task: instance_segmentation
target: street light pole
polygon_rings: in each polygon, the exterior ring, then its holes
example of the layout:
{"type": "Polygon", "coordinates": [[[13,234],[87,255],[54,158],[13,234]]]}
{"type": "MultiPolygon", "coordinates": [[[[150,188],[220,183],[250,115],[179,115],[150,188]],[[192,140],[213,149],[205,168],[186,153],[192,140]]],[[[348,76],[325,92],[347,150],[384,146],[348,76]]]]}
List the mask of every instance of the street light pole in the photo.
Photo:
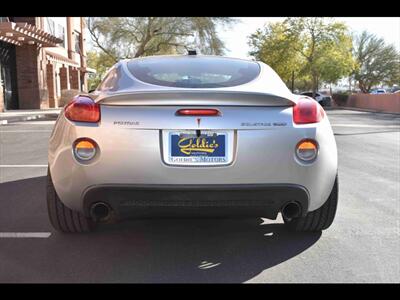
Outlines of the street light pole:
{"type": "Polygon", "coordinates": [[[294,71],[292,71],[292,77],[291,88],[293,94],[294,91],[294,71]]]}

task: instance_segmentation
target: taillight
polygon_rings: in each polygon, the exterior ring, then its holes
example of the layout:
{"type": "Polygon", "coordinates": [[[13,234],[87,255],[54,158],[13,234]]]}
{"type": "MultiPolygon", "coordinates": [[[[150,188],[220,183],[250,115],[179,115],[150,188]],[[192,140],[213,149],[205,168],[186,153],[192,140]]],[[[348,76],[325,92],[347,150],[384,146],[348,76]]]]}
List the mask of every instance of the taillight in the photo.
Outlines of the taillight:
{"type": "Polygon", "coordinates": [[[324,115],[324,111],[322,107],[314,100],[305,98],[301,98],[298,102],[293,108],[293,119],[294,123],[298,124],[302,124],[315,123],[319,122],[323,119],[324,115]]]}
{"type": "Polygon", "coordinates": [[[66,106],[65,111],[65,117],[72,121],[83,122],[96,123],[100,121],[100,106],[96,103],[90,98],[86,96],[76,96],[73,101],[66,106]]]}

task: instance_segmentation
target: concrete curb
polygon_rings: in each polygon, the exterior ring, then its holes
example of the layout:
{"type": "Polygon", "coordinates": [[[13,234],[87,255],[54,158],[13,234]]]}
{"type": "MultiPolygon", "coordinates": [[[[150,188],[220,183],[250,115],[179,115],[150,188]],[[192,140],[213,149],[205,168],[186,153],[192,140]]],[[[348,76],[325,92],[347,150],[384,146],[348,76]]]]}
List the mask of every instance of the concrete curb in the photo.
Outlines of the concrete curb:
{"type": "Polygon", "coordinates": [[[400,113],[396,112],[379,111],[370,109],[366,109],[353,107],[335,106],[331,107],[334,109],[351,110],[363,112],[368,112],[384,114],[391,114],[400,115],[400,113]]]}
{"type": "Polygon", "coordinates": [[[35,114],[25,115],[5,116],[0,116],[0,125],[6,125],[11,123],[29,121],[42,119],[40,120],[56,120],[58,116],[58,113],[51,114],[47,113],[45,114],[41,114],[33,115],[35,114]]]}

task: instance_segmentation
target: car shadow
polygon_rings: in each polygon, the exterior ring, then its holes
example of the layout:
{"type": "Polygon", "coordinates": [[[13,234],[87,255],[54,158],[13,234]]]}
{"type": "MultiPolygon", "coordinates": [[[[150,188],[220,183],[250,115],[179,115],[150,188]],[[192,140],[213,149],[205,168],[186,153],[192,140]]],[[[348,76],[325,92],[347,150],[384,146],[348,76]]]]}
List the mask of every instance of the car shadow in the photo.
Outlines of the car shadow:
{"type": "Polygon", "coordinates": [[[0,194],[9,211],[0,213],[0,224],[7,226],[8,231],[14,230],[32,232],[39,228],[53,233],[48,239],[20,239],[8,242],[2,249],[3,262],[0,262],[0,277],[6,282],[76,282],[193,283],[238,283],[250,280],[261,273],[296,256],[310,247],[319,240],[321,233],[292,233],[286,230],[283,224],[275,223],[265,224],[261,218],[245,219],[152,219],[126,221],[118,224],[102,225],[90,234],[65,234],[57,232],[50,226],[47,216],[45,194],[45,176],[16,181],[8,182],[0,184],[0,194]],[[13,229],[6,221],[13,222],[13,229]]]}

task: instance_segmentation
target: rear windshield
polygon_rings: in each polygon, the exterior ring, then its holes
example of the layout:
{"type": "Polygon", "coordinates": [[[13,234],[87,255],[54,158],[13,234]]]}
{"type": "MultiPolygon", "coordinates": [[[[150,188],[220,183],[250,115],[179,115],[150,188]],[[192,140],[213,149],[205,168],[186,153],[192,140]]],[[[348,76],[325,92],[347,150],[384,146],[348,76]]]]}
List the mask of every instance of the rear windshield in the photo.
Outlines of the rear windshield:
{"type": "Polygon", "coordinates": [[[178,57],[156,57],[134,60],[128,62],[128,69],[136,78],[144,82],[161,86],[187,88],[208,88],[229,87],[244,84],[256,78],[261,70],[257,62],[219,57],[184,56],[178,57]]]}

